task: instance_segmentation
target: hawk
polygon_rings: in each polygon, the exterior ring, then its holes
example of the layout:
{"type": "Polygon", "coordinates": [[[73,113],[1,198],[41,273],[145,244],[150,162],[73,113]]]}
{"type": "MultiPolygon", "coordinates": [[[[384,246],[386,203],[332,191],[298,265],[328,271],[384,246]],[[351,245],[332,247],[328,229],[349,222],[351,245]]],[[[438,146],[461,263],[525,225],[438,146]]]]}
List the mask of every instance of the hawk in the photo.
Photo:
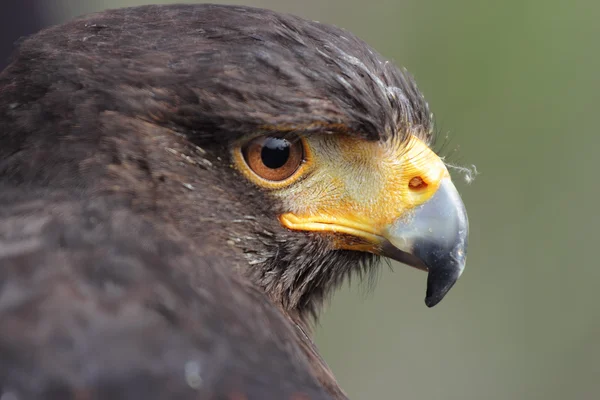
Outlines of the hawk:
{"type": "Polygon", "coordinates": [[[434,138],[431,111],[412,78],[349,32],[324,24],[256,8],[210,5],[180,5],[127,8],[90,15],[44,30],[22,42],[0,80],[0,393],[16,399],[314,399],[347,398],[313,344],[310,329],[324,301],[350,274],[367,275],[384,256],[427,271],[426,305],[435,306],[461,276],[466,258],[468,223],[464,206],[442,159],[430,148],[434,138]]]}

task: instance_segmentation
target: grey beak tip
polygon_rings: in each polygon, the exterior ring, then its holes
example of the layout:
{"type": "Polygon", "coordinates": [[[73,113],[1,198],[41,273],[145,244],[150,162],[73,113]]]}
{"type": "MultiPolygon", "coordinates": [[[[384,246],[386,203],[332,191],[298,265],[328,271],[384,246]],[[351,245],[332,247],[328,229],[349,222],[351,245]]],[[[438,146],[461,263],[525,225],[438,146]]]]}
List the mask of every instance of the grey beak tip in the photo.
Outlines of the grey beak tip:
{"type": "Polygon", "coordinates": [[[389,232],[388,241],[383,248],[384,254],[396,260],[414,267],[428,271],[427,286],[425,304],[430,308],[438,304],[446,295],[461,275],[465,266],[468,241],[468,219],[464,205],[457,190],[449,179],[445,179],[440,183],[440,187],[431,199],[411,211],[410,218],[402,217],[395,222],[389,232]]]}
{"type": "Polygon", "coordinates": [[[427,307],[431,308],[438,304],[445,296],[449,290],[451,288],[449,288],[441,292],[430,292],[430,290],[427,290],[426,298],[425,299],[425,303],[427,307]]]}
{"type": "Polygon", "coordinates": [[[439,270],[437,271],[433,270],[429,272],[427,282],[427,288],[425,302],[426,306],[430,308],[438,304],[446,295],[454,285],[460,276],[459,270],[453,269],[449,269],[445,270],[439,270]]]}
{"type": "Polygon", "coordinates": [[[441,298],[435,299],[431,297],[426,297],[425,299],[425,303],[427,307],[431,308],[438,304],[441,300],[441,298]]]}

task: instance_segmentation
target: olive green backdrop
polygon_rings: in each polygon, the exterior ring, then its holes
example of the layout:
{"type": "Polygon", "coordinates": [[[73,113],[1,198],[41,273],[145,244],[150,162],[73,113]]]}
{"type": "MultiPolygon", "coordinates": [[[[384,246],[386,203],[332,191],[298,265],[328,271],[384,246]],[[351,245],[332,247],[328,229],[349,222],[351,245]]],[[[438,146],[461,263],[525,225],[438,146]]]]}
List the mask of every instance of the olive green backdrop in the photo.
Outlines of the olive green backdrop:
{"type": "MultiPolygon", "coordinates": [[[[598,127],[600,99],[600,1],[517,0],[499,1],[464,0],[312,1],[238,1],[242,3],[289,12],[341,26],[359,35],[391,60],[410,69],[431,104],[442,139],[448,133],[451,140],[443,140],[448,162],[476,167],[480,174],[469,186],[461,173],[453,173],[469,212],[471,232],[468,264],[462,279],[439,306],[428,310],[423,302],[426,274],[400,265],[382,269],[374,290],[357,284],[338,292],[323,317],[316,336],[321,350],[348,394],[355,399],[600,399],[600,312],[597,301],[600,272],[598,259],[599,191],[597,152],[600,142],[598,127]]],[[[137,0],[103,1],[45,0],[45,17],[54,23],[88,11],[145,3],[137,0]]]]}

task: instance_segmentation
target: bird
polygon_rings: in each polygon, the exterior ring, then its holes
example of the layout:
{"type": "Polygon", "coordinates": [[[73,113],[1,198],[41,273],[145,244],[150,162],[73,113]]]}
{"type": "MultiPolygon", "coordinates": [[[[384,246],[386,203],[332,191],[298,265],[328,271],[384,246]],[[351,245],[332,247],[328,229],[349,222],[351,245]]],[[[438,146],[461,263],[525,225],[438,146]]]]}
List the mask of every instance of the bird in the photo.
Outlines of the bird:
{"type": "Polygon", "coordinates": [[[349,276],[368,276],[387,258],[427,272],[426,306],[432,307],[442,300],[465,269],[469,218],[442,157],[432,150],[436,135],[430,108],[411,74],[391,63],[358,37],[341,28],[269,10],[242,6],[197,4],[193,5],[154,5],[103,11],[47,28],[21,41],[0,78],[0,397],[10,399],[347,399],[312,339],[312,329],[324,304],[349,276]]]}

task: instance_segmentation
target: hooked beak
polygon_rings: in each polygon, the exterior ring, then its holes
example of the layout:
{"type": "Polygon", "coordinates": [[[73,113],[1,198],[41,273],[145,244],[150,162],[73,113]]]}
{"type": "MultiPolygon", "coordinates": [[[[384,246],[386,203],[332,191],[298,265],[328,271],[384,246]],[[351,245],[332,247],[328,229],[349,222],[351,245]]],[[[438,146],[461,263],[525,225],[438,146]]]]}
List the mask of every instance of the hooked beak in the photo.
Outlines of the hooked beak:
{"type": "Polygon", "coordinates": [[[412,209],[406,214],[394,221],[385,236],[387,240],[383,243],[382,254],[405,264],[428,271],[427,288],[425,302],[428,307],[433,307],[441,301],[461,275],[465,267],[468,238],[468,219],[464,205],[457,190],[449,178],[444,178],[432,198],[425,203],[412,209]]]}
{"type": "Polygon", "coordinates": [[[468,237],[468,220],[465,207],[442,160],[420,139],[413,137],[403,147],[339,137],[322,145],[317,138],[307,141],[310,146],[313,175],[308,177],[289,197],[294,199],[294,205],[303,201],[306,207],[280,215],[280,222],[289,229],[324,233],[331,237],[334,248],[369,252],[382,255],[428,272],[425,305],[432,307],[441,301],[461,275],[465,266],[468,237]]]}

